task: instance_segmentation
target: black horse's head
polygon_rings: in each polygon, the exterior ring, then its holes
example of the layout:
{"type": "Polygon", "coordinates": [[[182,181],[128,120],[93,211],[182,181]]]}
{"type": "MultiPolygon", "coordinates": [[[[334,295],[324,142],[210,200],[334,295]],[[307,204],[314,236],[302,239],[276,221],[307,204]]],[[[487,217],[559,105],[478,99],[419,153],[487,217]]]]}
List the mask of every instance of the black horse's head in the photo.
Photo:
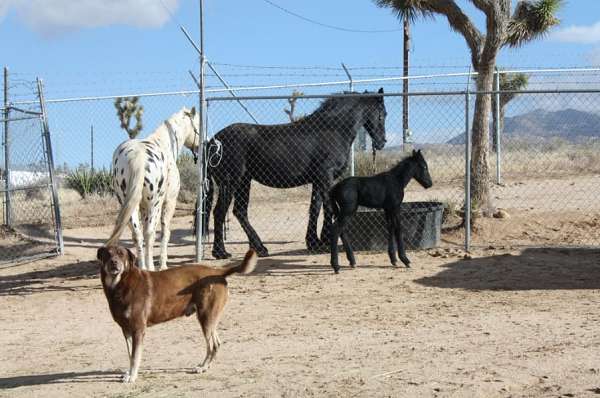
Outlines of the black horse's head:
{"type": "MultiPolygon", "coordinates": [[[[363,115],[363,126],[371,137],[373,144],[373,148],[380,151],[385,145],[386,141],[385,122],[387,114],[385,107],[383,95],[379,96],[373,97],[365,97],[364,100],[367,105],[363,115]]],[[[383,88],[380,88],[378,92],[380,94],[384,93],[383,88]]]]}
{"type": "Polygon", "coordinates": [[[418,183],[425,188],[430,188],[433,184],[429,171],[428,166],[420,150],[417,151],[413,150],[412,157],[413,161],[415,162],[417,166],[413,176],[418,183]]]}

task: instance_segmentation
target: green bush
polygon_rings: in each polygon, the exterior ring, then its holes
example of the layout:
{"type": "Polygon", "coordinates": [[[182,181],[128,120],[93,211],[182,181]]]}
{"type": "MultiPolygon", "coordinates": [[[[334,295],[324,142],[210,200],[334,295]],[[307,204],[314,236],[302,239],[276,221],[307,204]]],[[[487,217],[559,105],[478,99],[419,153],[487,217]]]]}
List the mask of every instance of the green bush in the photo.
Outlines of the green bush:
{"type": "Polygon", "coordinates": [[[73,189],[79,193],[83,199],[84,198],[91,194],[96,194],[103,195],[112,194],[112,178],[109,171],[104,169],[96,171],[91,171],[89,168],[81,167],[67,174],[64,181],[67,188],[73,189]]]}

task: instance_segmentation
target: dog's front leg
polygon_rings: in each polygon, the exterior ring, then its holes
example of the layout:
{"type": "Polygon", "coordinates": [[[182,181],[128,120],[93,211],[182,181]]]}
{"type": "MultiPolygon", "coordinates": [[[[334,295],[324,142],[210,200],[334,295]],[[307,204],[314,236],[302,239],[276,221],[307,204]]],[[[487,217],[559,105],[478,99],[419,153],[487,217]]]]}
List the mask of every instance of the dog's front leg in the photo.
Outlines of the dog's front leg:
{"type": "Polygon", "coordinates": [[[142,355],[144,331],[135,331],[132,337],[132,352],[130,356],[130,371],[123,376],[123,382],[128,383],[134,383],[137,378],[142,355]]]}
{"type": "MultiPolygon", "coordinates": [[[[131,349],[132,351],[132,337],[128,333],[123,330],[123,334],[126,342],[128,358],[130,366],[131,366],[131,362],[132,358],[131,359],[132,354],[131,349]]],[[[128,378],[129,378],[130,373],[129,369],[125,371],[123,375],[123,379],[128,378]]]]}

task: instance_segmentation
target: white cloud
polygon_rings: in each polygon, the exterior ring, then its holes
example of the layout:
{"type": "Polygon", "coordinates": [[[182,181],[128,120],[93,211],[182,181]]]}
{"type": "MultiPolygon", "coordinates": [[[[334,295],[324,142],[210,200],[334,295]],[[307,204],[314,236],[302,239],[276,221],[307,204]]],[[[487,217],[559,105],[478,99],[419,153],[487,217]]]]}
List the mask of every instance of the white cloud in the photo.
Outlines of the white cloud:
{"type": "Polygon", "coordinates": [[[174,13],[180,0],[42,0],[0,0],[0,19],[12,9],[20,19],[32,29],[45,35],[51,35],[77,29],[99,27],[113,25],[126,25],[145,28],[159,27],[168,22],[171,17],[167,8],[174,13]]]}
{"type": "Polygon", "coordinates": [[[558,41],[565,42],[587,44],[596,43],[600,43],[600,21],[590,26],[576,26],[576,25],[564,28],[556,31],[552,34],[552,38],[558,41]]]}

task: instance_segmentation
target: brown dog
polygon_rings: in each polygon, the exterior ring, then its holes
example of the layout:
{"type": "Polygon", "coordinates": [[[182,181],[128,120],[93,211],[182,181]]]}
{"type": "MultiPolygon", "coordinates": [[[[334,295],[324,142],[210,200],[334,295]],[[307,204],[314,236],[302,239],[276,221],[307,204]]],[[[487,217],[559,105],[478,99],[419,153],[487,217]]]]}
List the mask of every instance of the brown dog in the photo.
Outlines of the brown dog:
{"type": "Polygon", "coordinates": [[[234,273],[248,274],[253,271],[258,258],[254,251],[249,250],[241,264],[218,269],[200,265],[178,267],[158,272],[149,272],[137,268],[135,255],[128,249],[118,246],[99,247],[97,257],[101,263],[101,280],[113,319],[121,328],[126,340],[131,369],[123,375],[123,382],[134,382],[137,377],[142,354],[143,338],[147,327],[167,321],[184,315],[189,316],[195,312],[201,325],[207,345],[207,352],[203,363],[196,368],[197,373],[206,371],[214,358],[220,345],[220,341],[216,329],[228,296],[226,277],[234,273]]]}

